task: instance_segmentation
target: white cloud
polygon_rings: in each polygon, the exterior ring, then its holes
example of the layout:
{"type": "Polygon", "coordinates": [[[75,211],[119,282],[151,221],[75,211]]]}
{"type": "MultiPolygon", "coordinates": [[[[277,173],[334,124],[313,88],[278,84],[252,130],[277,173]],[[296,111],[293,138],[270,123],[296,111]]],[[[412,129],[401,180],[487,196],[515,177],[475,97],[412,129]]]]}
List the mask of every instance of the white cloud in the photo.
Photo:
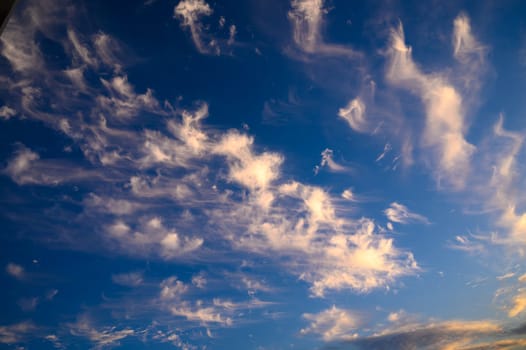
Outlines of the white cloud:
{"type": "Polygon", "coordinates": [[[5,344],[14,344],[19,343],[25,341],[29,337],[31,337],[38,328],[30,321],[27,321],[18,323],[4,326],[0,326],[0,343],[5,344]]]}
{"type": "Polygon", "coordinates": [[[463,251],[472,254],[477,254],[485,252],[486,249],[484,244],[474,236],[470,237],[463,235],[456,235],[454,242],[450,243],[449,246],[452,249],[463,251]]]}
{"type": "Polygon", "coordinates": [[[64,69],[64,73],[71,81],[80,91],[84,91],[88,88],[84,79],[84,69],[83,67],[79,67],[77,68],[73,68],[65,70],[64,69]]]}
{"type": "Polygon", "coordinates": [[[21,184],[36,182],[31,175],[28,175],[28,171],[34,161],[39,159],[39,155],[24,146],[20,146],[15,152],[13,158],[11,158],[3,172],[10,176],[16,183],[21,184]]]}
{"type": "Polygon", "coordinates": [[[319,44],[321,40],[321,35],[320,31],[323,23],[323,15],[325,10],[323,8],[323,0],[293,0],[291,3],[292,10],[288,13],[293,25],[293,36],[295,43],[307,52],[313,52],[319,44]]]}
{"type": "Polygon", "coordinates": [[[370,131],[370,126],[366,118],[366,107],[364,103],[361,98],[357,97],[349,102],[345,107],[339,109],[338,116],[344,119],[354,131],[358,132],[363,133],[370,131]]]}
{"type": "Polygon", "coordinates": [[[100,80],[111,96],[99,95],[97,98],[97,103],[101,109],[110,113],[114,116],[124,118],[136,116],[139,112],[144,111],[159,114],[165,114],[160,108],[159,101],[153,96],[153,92],[151,89],[147,89],[145,93],[141,94],[135,93],[134,88],[128,81],[127,75],[115,76],[109,81],[101,78],[100,80]]]}
{"type": "Polygon", "coordinates": [[[188,291],[189,287],[179,280],[174,276],[168,278],[163,280],[160,285],[161,290],[160,295],[161,300],[169,300],[180,299],[188,291]]]}
{"type": "MultiPolygon", "coordinates": [[[[101,32],[91,37],[91,43],[84,40],[72,29],[65,53],[70,55],[72,69],[83,67],[85,76],[102,74],[93,67],[112,68],[112,74],[99,81],[103,88],[92,89],[93,80],[84,79],[88,95],[97,101],[97,106],[88,108],[85,114],[63,118],[70,110],[66,107],[55,114],[39,111],[38,91],[55,91],[54,84],[33,83],[26,88],[25,98],[29,100],[19,112],[62,131],[80,147],[86,159],[100,169],[93,173],[45,159],[27,148],[21,148],[10,161],[5,171],[21,184],[55,184],[74,179],[90,179],[96,186],[92,191],[96,196],[88,197],[84,203],[97,216],[103,209],[112,214],[127,217],[99,223],[96,232],[101,232],[106,248],[141,257],[159,257],[166,260],[194,257],[203,245],[207,232],[195,232],[195,227],[175,218],[171,211],[162,219],[151,209],[157,206],[162,210],[168,203],[202,220],[202,224],[217,228],[215,239],[226,239],[234,250],[259,254],[269,257],[295,275],[308,282],[314,295],[321,296],[328,290],[352,289],[361,292],[388,286],[402,276],[414,273],[418,268],[411,254],[395,248],[392,240],[377,232],[372,219],[354,220],[332,202],[336,201],[325,189],[292,181],[287,182],[282,178],[283,154],[270,151],[259,151],[253,137],[234,131],[225,131],[202,128],[201,123],[208,114],[208,106],[202,102],[196,110],[179,112],[166,103],[162,107],[149,88],[138,94],[124,71],[120,44],[112,37],[101,32]],[[137,130],[132,117],[144,112],[154,113],[167,117],[166,128],[159,130],[137,130]],[[112,188],[124,181],[131,180],[117,195],[98,190],[112,188]],[[132,216],[139,210],[143,211],[140,216],[132,216]],[[93,91],[101,91],[96,97],[93,91]]],[[[201,19],[212,14],[210,6],[203,1],[180,1],[173,12],[191,32],[196,46],[209,50],[203,38],[201,19]]],[[[348,49],[326,44],[316,38],[319,52],[326,54],[351,54],[348,49]]],[[[187,312],[196,319],[202,306],[189,304],[176,307],[180,314],[187,312]]],[[[48,73],[55,74],[64,82],[64,71],[48,73]]],[[[245,281],[253,289],[262,287],[253,282],[245,281]]],[[[74,84],[67,82],[68,89],[77,92],[74,84]]],[[[320,1],[318,14],[322,17],[324,10],[320,1]]],[[[80,78],[81,71],[77,69],[72,76],[80,78]]],[[[315,23],[320,17],[312,23],[312,28],[322,28],[315,23]]],[[[209,310],[203,315],[217,314],[209,310]]],[[[56,103],[60,107],[68,103],[56,103]]],[[[94,215],[86,215],[91,221],[94,215]]]]}
{"type": "Polygon", "coordinates": [[[331,308],[316,314],[303,313],[303,318],[312,322],[308,327],[301,330],[301,334],[307,334],[312,333],[320,335],[325,341],[329,341],[351,339],[357,337],[356,331],[361,323],[360,316],[348,310],[340,309],[335,306],[331,308]]]}
{"type": "Polygon", "coordinates": [[[169,229],[164,226],[160,217],[153,217],[149,218],[141,218],[138,229],[134,230],[124,222],[121,219],[106,227],[107,239],[118,244],[119,247],[128,253],[143,255],[156,255],[166,260],[170,260],[182,257],[200,248],[205,240],[199,237],[182,236],[175,229],[169,229]]]}
{"type": "Polygon", "coordinates": [[[21,280],[25,279],[26,275],[25,269],[20,265],[13,263],[8,263],[6,267],[6,272],[13,277],[19,280],[21,280]]]}
{"type": "Polygon", "coordinates": [[[100,33],[95,34],[92,39],[96,54],[100,61],[104,63],[107,66],[112,67],[116,73],[121,72],[123,65],[121,57],[124,56],[122,52],[122,45],[112,36],[102,32],[98,32],[100,33]]]}
{"type": "Polygon", "coordinates": [[[230,326],[233,322],[231,318],[226,316],[222,315],[219,308],[212,306],[201,306],[199,300],[194,307],[187,304],[171,307],[170,311],[172,315],[182,317],[188,320],[188,321],[197,322],[203,325],[212,324],[217,324],[226,326],[230,326]]]}
{"type": "Polygon", "coordinates": [[[28,27],[34,27],[35,25],[31,19],[27,22],[27,18],[11,18],[0,39],[2,43],[2,54],[9,62],[15,71],[25,74],[29,74],[32,72],[36,72],[43,67],[44,64],[42,54],[38,45],[33,38],[34,31],[28,29],[28,27]]]}
{"type": "Polygon", "coordinates": [[[206,17],[211,15],[213,11],[205,1],[201,0],[182,0],[174,7],[174,17],[178,18],[181,22],[181,27],[188,27],[191,33],[192,39],[197,49],[201,53],[209,53],[209,48],[203,43],[202,34],[203,26],[200,21],[202,17],[206,17]]]}
{"type": "Polygon", "coordinates": [[[467,15],[460,13],[455,19],[453,25],[452,43],[454,56],[461,65],[461,69],[458,77],[467,91],[476,91],[480,88],[479,83],[481,77],[485,71],[487,47],[478,42],[472,33],[470,21],[467,15]]]}
{"type": "Polygon", "coordinates": [[[216,146],[214,150],[217,154],[225,155],[229,162],[229,166],[230,170],[229,179],[242,185],[253,191],[264,190],[272,184],[280,175],[280,167],[283,161],[283,157],[277,153],[265,152],[258,155],[254,154],[252,147],[254,139],[248,136],[234,131],[231,131],[222,137],[220,141],[216,146]]]}
{"type": "Polygon", "coordinates": [[[5,105],[0,107],[0,118],[5,118],[3,119],[7,120],[16,115],[17,113],[15,110],[5,105]]]}
{"type": "Polygon", "coordinates": [[[345,189],[341,194],[341,197],[349,201],[356,201],[356,196],[352,189],[351,188],[347,188],[349,189],[345,189]]]}
{"type": "Polygon", "coordinates": [[[462,97],[459,93],[448,81],[445,75],[439,74],[424,74],[413,61],[411,53],[411,47],[406,47],[402,24],[398,28],[391,31],[390,46],[388,52],[388,64],[386,76],[391,83],[406,89],[420,97],[425,107],[426,114],[425,127],[421,142],[431,153],[434,157],[434,166],[438,180],[444,180],[456,189],[464,188],[470,169],[470,163],[472,155],[476,148],[465,139],[466,127],[462,97]]]}
{"type": "Polygon", "coordinates": [[[496,146],[492,155],[493,172],[489,183],[486,189],[490,196],[489,207],[500,209],[500,217],[497,223],[507,230],[504,239],[498,239],[499,242],[512,246],[523,245],[526,234],[526,212],[522,212],[517,209],[522,202],[522,198],[516,188],[520,175],[517,165],[518,158],[523,146],[525,137],[523,133],[509,131],[503,128],[504,119],[502,114],[494,128],[495,144],[496,146]]]}
{"type": "Polygon", "coordinates": [[[358,292],[367,292],[373,289],[387,286],[400,276],[411,274],[419,270],[411,254],[399,250],[393,246],[393,241],[375,232],[376,225],[368,218],[355,221],[342,218],[332,203],[332,198],[320,188],[295,182],[280,185],[274,204],[264,210],[249,202],[228,213],[218,212],[223,229],[234,234],[230,237],[235,247],[267,255],[278,253],[282,258],[290,259],[289,269],[311,284],[311,294],[322,298],[327,290],[351,289],[358,292]]]}
{"type": "Polygon", "coordinates": [[[83,43],[82,43],[77,34],[73,28],[68,28],[67,32],[69,40],[72,46],[75,56],[80,59],[81,63],[97,67],[98,63],[97,59],[93,56],[88,47],[83,43]]]}
{"type": "Polygon", "coordinates": [[[50,290],[46,293],[45,298],[48,300],[53,300],[55,296],[59,293],[59,290],[57,289],[52,289],[50,290]]]}
{"type": "Polygon", "coordinates": [[[182,153],[186,153],[192,156],[202,156],[204,152],[208,150],[209,146],[208,136],[202,129],[201,122],[208,117],[208,104],[202,102],[197,109],[191,112],[186,110],[181,112],[181,122],[177,122],[174,120],[170,120],[167,125],[168,130],[180,141],[181,141],[185,148],[184,150],[178,150],[182,153]]]}
{"type": "Polygon", "coordinates": [[[497,281],[498,279],[499,281],[508,279],[516,275],[514,274],[516,273],[510,272],[508,273],[506,273],[502,275],[496,277],[497,281]]]}
{"type": "Polygon", "coordinates": [[[388,143],[386,143],[382,152],[376,159],[375,162],[378,162],[382,160],[387,154],[388,153],[392,150],[392,146],[388,143]]]}
{"type": "Polygon", "coordinates": [[[476,55],[479,60],[484,59],[480,56],[485,53],[486,49],[483,45],[481,45],[473,35],[471,29],[470,21],[467,15],[462,13],[457,16],[454,21],[454,27],[452,39],[454,54],[455,58],[464,63],[468,63],[471,56],[476,55]]]}
{"type": "Polygon", "coordinates": [[[429,224],[429,220],[425,216],[412,212],[405,206],[396,202],[390,203],[390,207],[384,210],[384,213],[389,220],[398,223],[403,224],[416,223],[414,222],[420,223],[429,224]]]}
{"type": "Polygon", "coordinates": [[[45,336],[44,339],[52,343],[55,348],[59,349],[63,349],[65,348],[60,339],[57,335],[53,334],[49,334],[45,336]]]}
{"type": "Polygon", "coordinates": [[[41,300],[37,297],[31,297],[29,298],[23,298],[19,299],[17,303],[24,312],[33,311],[35,310],[41,300]]]}
{"type": "Polygon", "coordinates": [[[79,168],[74,165],[59,161],[51,160],[42,160],[39,155],[22,144],[18,144],[16,150],[4,169],[0,172],[7,175],[19,185],[57,185],[61,183],[76,180],[92,180],[97,179],[100,175],[96,171],[79,168]]]}
{"type": "Polygon", "coordinates": [[[325,43],[323,39],[322,31],[324,24],[324,17],[328,10],[324,8],[324,0],[291,0],[291,9],[288,13],[289,20],[291,21],[294,44],[304,52],[310,54],[317,54],[335,56],[340,56],[355,57],[359,55],[351,48],[345,46],[325,43]]]}
{"type": "Polygon", "coordinates": [[[227,43],[227,45],[233,45],[235,41],[235,38],[237,33],[237,29],[235,25],[231,25],[229,28],[229,37],[227,43]]]}
{"type": "Polygon", "coordinates": [[[335,172],[347,172],[351,170],[347,167],[337,163],[334,159],[333,160],[334,154],[333,150],[326,148],[321,154],[322,158],[320,164],[320,165],[315,168],[317,173],[320,168],[324,167],[328,167],[330,171],[335,172]]]}
{"type": "Polygon", "coordinates": [[[112,275],[112,282],[123,286],[133,287],[137,287],[143,284],[144,280],[142,271],[135,271],[133,272],[116,274],[112,275]]]}
{"type": "Polygon", "coordinates": [[[508,316],[511,317],[515,317],[522,313],[526,310],[526,292],[522,292],[513,297],[512,303],[513,303],[512,307],[508,310],[508,316]]]}
{"type": "Polygon", "coordinates": [[[245,287],[248,291],[248,292],[251,296],[257,292],[270,292],[274,290],[262,281],[252,278],[248,276],[245,275],[241,277],[241,281],[245,287]]]}
{"type": "Polygon", "coordinates": [[[121,345],[119,341],[125,338],[136,335],[136,333],[133,329],[127,328],[117,330],[116,327],[95,327],[92,323],[91,319],[86,315],[81,315],[75,323],[68,325],[70,333],[75,336],[84,337],[90,340],[94,345],[94,349],[102,349],[108,347],[117,346],[121,345]]]}
{"type": "Polygon", "coordinates": [[[117,215],[128,215],[133,213],[139,210],[144,207],[143,204],[123,199],[116,199],[108,197],[101,197],[91,192],[84,200],[84,204],[88,207],[102,212],[109,213],[117,215]]]}
{"type": "Polygon", "coordinates": [[[207,282],[207,280],[203,273],[202,275],[202,273],[192,276],[191,283],[198,288],[202,289],[206,286],[207,282]]]}

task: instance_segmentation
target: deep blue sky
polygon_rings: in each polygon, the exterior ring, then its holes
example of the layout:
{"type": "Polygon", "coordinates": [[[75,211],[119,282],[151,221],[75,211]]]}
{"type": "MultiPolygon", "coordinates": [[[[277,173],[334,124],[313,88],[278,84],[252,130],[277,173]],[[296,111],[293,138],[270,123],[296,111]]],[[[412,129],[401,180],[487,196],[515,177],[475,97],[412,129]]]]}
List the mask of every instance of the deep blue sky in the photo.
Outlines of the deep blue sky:
{"type": "Polygon", "coordinates": [[[0,40],[0,286],[0,349],[107,349],[521,349],[525,347],[526,283],[526,209],[524,151],[526,98],[526,7],[522,1],[376,1],[350,2],[337,0],[245,1],[19,1],[0,40]]]}

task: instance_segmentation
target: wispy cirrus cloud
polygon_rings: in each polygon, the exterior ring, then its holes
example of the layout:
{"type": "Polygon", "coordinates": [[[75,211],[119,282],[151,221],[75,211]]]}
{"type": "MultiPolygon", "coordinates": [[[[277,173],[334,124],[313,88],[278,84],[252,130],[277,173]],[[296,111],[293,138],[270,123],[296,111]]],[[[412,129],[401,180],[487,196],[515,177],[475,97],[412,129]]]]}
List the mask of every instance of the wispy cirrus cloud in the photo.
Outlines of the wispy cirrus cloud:
{"type": "Polygon", "coordinates": [[[402,24],[400,23],[399,27],[391,30],[390,43],[387,55],[388,59],[386,74],[386,79],[391,83],[402,88],[406,89],[419,97],[424,105],[426,115],[424,132],[421,142],[424,147],[433,155],[434,159],[432,166],[437,180],[443,180],[454,189],[460,189],[464,187],[471,167],[471,159],[476,147],[467,141],[465,137],[467,127],[462,96],[458,90],[449,82],[445,74],[426,74],[422,72],[412,58],[412,48],[406,45],[402,24]]]}
{"type": "Polygon", "coordinates": [[[191,33],[192,39],[197,49],[201,53],[208,53],[209,49],[204,45],[202,38],[202,25],[200,21],[202,17],[210,16],[213,11],[209,4],[202,0],[183,0],[176,5],[174,9],[174,16],[181,19],[181,26],[188,27],[191,33]]]}
{"type": "Polygon", "coordinates": [[[34,323],[30,321],[23,321],[25,322],[14,323],[16,324],[4,325],[0,326],[0,343],[5,344],[15,344],[24,342],[30,338],[33,338],[38,327],[34,323]]]}
{"type": "Polygon", "coordinates": [[[370,124],[366,118],[366,104],[358,97],[353,99],[344,107],[339,109],[338,114],[339,117],[344,119],[355,132],[364,133],[370,130],[370,124]]]}
{"type": "Polygon", "coordinates": [[[19,280],[24,280],[26,277],[26,273],[24,267],[18,264],[10,262],[11,263],[8,263],[5,269],[6,272],[11,276],[19,280]]]}
{"type": "Polygon", "coordinates": [[[481,44],[473,34],[469,17],[464,13],[460,13],[455,19],[453,23],[453,33],[452,37],[453,53],[455,58],[462,66],[460,77],[463,87],[466,91],[477,92],[480,87],[480,78],[484,75],[486,68],[486,57],[488,49],[485,45],[481,44]]]}
{"type": "MultiPolygon", "coordinates": [[[[59,132],[64,139],[79,149],[83,166],[47,159],[45,151],[20,146],[8,163],[5,173],[21,186],[60,186],[67,182],[76,182],[88,187],[74,204],[82,209],[80,214],[63,211],[76,224],[67,228],[64,241],[76,249],[86,249],[78,238],[84,234],[83,227],[88,227],[94,241],[104,243],[91,248],[134,257],[168,261],[213,260],[218,254],[208,242],[214,242],[230,252],[268,260],[272,269],[284,270],[304,282],[313,296],[322,297],[331,292],[345,290],[362,293],[389,287],[405,276],[415,274],[419,268],[411,252],[396,246],[394,239],[383,234],[372,218],[355,218],[338,205],[340,190],[335,197],[329,189],[309,184],[284,175],[288,165],[285,156],[277,150],[264,149],[253,135],[240,131],[215,129],[205,123],[209,111],[206,102],[197,103],[191,108],[174,108],[158,99],[151,88],[134,88],[133,78],[112,48],[112,36],[102,33],[82,37],[72,26],[67,41],[60,41],[71,64],[68,73],[45,66],[44,72],[50,79],[28,83],[56,95],[58,108],[52,111],[37,100],[38,90],[28,90],[13,97],[17,110],[59,132]],[[81,112],[71,116],[67,108],[80,101],[81,112]],[[58,85],[64,74],[70,79],[58,85]],[[89,74],[100,79],[85,79],[89,74]],[[158,119],[146,119],[153,113],[158,119]]],[[[254,296],[274,290],[259,280],[243,275],[239,284],[247,290],[248,298],[244,299],[203,295],[208,284],[197,278],[191,283],[169,277],[159,283],[156,299],[144,302],[138,309],[153,308],[182,329],[231,327],[244,320],[242,314],[271,305],[254,296]]],[[[89,340],[95,348],[112,347],[131,337],[146,337],[142,330],[126,325],[100,326],[87,316],[80,316],[76,322],[66,325],[69,334],[89,340]]],[[[342,339],[352,334],[344,328],[358,326],[355,316],[349,311],[335,307],[321,314],[305,313],[305,319],[311,323],[302,333],[320,334],[323,339],[342,339]]],[[[113,283],[134,288],[121,288],[136,294],[145,287],[144,276],[139,271],[111,275],[113,283]]],[[[196,47],[205,45],[200,33],[199,12],[190,15],[187,24],[193,36],[199,35],[196,47]]],[[[189,347],[177,333],[156,334],[160,340],[181,347],[189,347]]],[[[322,43],[323,53],[351,55],[351,51],[322,43]]],[[[334,161],[330,152],[325,152],[323,162],[332,170],[340,171],[343,167],[334,161]]],[[[346,191],[342,196],[352,201],[352,192],[346,191]]]]}
{"type": "Polygon", "coordinates": [[[117,284],[120,285],[130,287],[137,287],[144,283],[143,272],[141,271],[131,271],[133,272],[114,274],[112,276],[112,281],[117,284]]]}
{"type": "Polygon", "coordinates": [[[251,298],[247,301],[235,301],[215,297],[203,299],[194,297],[196,292],[200,292],[205,286],[199,286],[193,283],[184,283],[175,276],[171,276],[163,280],[160,284],[160,289],[159,298],[161,307],[172,315],[192,324],[207,327],[229,327],[241,321],[242,315],[241,311],[261,308],[272,304],[255,298],[251,298]]]}
{"type": "Polygon", "coordinates": [[[322,158],[320,164],[315,166],[314,171],[317,175],[321,168],[327,167],[331,172],[350,172],[351,170],[352,169],[339,163],[334,160],[334,152],[332,149],[326,148],[321,154],[322,158]]]}
{"type": "MultiPolygon", "coordinates": [[[[235,24],[228,25],[228,31],[225,38],[210,34],[209,26],[202,23],[204,19],[211,16],[214,11],[206,1],[202,0],[181,0],[174,8],[174,18],[177,18],[181,23],[181,27],[189,29],[192,40],[198,52],[202,54],[215,55],[219,55],[231,52],[231,48],[236,42],[236,36],[238,33],[238,29],[235,24]]],[[[219,22],[219,31],[225,27],[226,20],[224,16],[221,16],[219,22]]]]}
{"type": "Polygon", "coordinates": [[[384,210],[384,213],[390,221],[402,224],[416,223],[420,223],[429,224],[429,220],[424,216],[420,214],[415,213],[411,211],[404,205],[397,202],[390,203],[390,207],[384,210]]]}
{"type": "Polygon", "coordinates": [[[18,113],[13,109],[11,108],[6,105],[0,107],[0,118],[5,118],[3,119],[7,120],[16,115],[18,113]]]}
{"type": "Polygon", "coordinates": [[[306,328],[301,329],[300,333],[303,335],[314,333],[322,337],[324,341],[329,341],[342,340],[355,338],[359,335],[356,333],[362,322],[360,315],[349,310],[337,308],[336,306],[331,306],[333,307],[316,314],[307,313],[302,315],[304,319],[311,322],[309,326],[306,328]]]}
{"type": "Polygon", "coordinates": [[[56,185],[64,182],[68,182],[76,180],[82,180],[95,179],[100,176],[96,171],[80,168],[59,160],[40,159],[40,155],[19,143],[12,157],[8,162],[6,167],[0,172],[8,176],[15,182],[20,185],[29,185],[33,184],[42,185],[56,185]]]}
{"type": "Polygon", "coordinates": [[[106,227],[107,236],[106,238],[110,243],[114,243],[124,251],[147,256],[153,254],[167,260],[173,259],[190,253],[200,248],[204,241],[202,238],[182,235],[175,230],[165,227],[160,217],[153,217],[149,218],[141,218],[137,224],[135,229],[121,220],[117,220],[106,227]]]}
{"type": "Polygon", "coordinates": [[[350,58],[360,57],[360,53],[347,46],[327,43],[324,40],[323,35],[324,17],[328,11],[324,6],[324,0],[291,0],[291,10],[287,13],[292,26],[292,34],[295,45],[303,52],[309,54],[314,54],[334,56],[346,56],[350,58]]]}
{"type": "Polygon", "coordinates": [[[93,321],[87,313],[79,316],[76,322],[68,324],[67,327],[72,335],[79,337],[87,338],[94,346],[94,349],[101,349],[119,346],[122,339],[137,335],[135,330],[128,328],[119,329],[113,326],[101,327],[95,326],[93,321]]]}

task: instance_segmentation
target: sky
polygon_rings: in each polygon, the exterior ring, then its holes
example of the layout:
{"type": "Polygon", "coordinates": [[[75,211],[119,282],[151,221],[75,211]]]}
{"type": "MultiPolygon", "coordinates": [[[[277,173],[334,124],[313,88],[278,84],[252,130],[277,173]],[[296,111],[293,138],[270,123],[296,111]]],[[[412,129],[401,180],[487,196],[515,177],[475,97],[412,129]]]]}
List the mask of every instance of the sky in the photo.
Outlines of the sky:
{"type": "Polygon", "coordinates": [[[0,39],[0,349],[283,349],[320,350],[403,349],[445,350],[526,349],[526,155],[524,145],[526,134],[526,5],[523,1],[265,0],[131,0],[127,1],[19,0],[0,39]]]}

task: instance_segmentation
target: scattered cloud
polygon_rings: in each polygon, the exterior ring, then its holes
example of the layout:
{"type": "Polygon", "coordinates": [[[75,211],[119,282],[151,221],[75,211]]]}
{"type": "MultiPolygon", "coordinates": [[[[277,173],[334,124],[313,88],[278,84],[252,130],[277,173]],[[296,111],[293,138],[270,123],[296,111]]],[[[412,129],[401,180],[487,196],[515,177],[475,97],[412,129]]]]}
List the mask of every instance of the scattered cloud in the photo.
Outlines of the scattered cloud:
{"type": "Polygon", "coordinates": [[[497,276],[497,280],[505,280],[511,278],[515,276],[515,273],[511,272],[507,273],[503,275],[497,276]]]}
{"type": "Polygon", "coordinates": [[[353,58],[358,57],[359,53],[347,46],[326,43],[323,38],[324,17],[328,11],[324,6],[324,0],[291,0],[291,10],[287,13],[292,26],[292,32],[295,45],[305,53],[310,54],[316,54],[334,56],[345,56],[353,58]]]}
{"type": "Polygon", "coordinates": [[[196,47],[199,52],[205,54],[210,52],[210,48],[203,41],[202,35],[203,27],[202,23],[200,21],[202,17],[206,17],[211,15],[213,11],[209,5],[204,0],[182,0],[174,7],[174,17],[178,18],[181,22],[181,27],[188,27],[190,31],[192,39],[196,47]]]}
{"type": "Polygon", "coordinates": [[[202,289],[205,288],[206,284],[207,284],[207,280],[203,273],[199,273],[201,274],[194,275],[191,280],[191,283],[198,288],[202,289]]]}
{"type": "Polygon", "coordinates": [[[232,318],[222,315],[218,309],[212,306],[205,306],[201,307],[200,305],[193,306],[189,305],[182,305],[180,306],[171,307],[170,311],[172,315],[182,317],[189,321],[196,322],[202,325],[211,324],[218,324],[228,326],[232,325],[232,318]]]}
{"type": "Polygon", "coordinates": [[[318,174],[319,170],[324,167],[327,167],[330,171],[335,172],[347,172],[351,169],[338,163],[333,159],[334,155],[334,153],[332,149],[326,148],[321,154],[322,158],[320,164],[315,167],[315,174],[318,174]]]}
{"type": "Polygon", "coordinates": [[[454,241],[450,242],[448,246],[452,249],[463,251],[472,254],[479,254],[485,252],[487,248],[483,241],[476,236],[470,235],[471,236],[463,235],[456,235],[454,241]]]}
{"type": "Polygon", "coordinates": [[[345,107],[339,109],[338,116],[344,119],[354,131],[361,133],[365,133],[371,131],[370,126],[366,118],[366,106],[361,98],[355,98],[348,103],[345,107]]]}
{"type": "Polygon", "coordinates": [[[8,263],[6,267],[6,272],[13,277],[19,280],[21,280],[25,279],[26,275],[25,269],[22,266],[15,263],[8,263]]]}
{"type": "Polygon", "coordinates": [[[93,322],[88,315],[80,315],[76,322],[68,325],[69,331],[72,335],[80,337],[87,338],[94,345],[94,349],[100,349],[118,346],[120,345],[120,340],[137,335],[133,329],[127,328],[119,329],[113,326],[105,327],[97,327],[93,325],[93,322]]]}
{"type": "Polygon", "coordinates": [[[0,118],[7,120],[16,115],[17,113],[15,110],[5,105],[0,107],[0,118]]]}
{"type": "Polygon", "coordinates": [[[465,136],[467,127],[462,97],[458,90],[449,82],[446,75],[438,73],[432,74],[424,74],[413,60],[411,47],[406,45],[402,24],[400,23],[399,27],[391,30],[390,45],[387,53],[388,61],[386,73],[387,80],[392,84],[408,90],[419,97],[424,105],[426,114],[424,130],[421,141],[425,149],[430,151],[434,158],[432,167],[435,171],[435,176],[439,181],[443,180],[454,189],[459,189],[463,188],[470,171],[471,159],[476,148],[466,140],[465,136]]]}
{"type": "Polygon", "coordinates": [[[143,273],[140,271],[132,271],[134,272],[116,274],[112,275],[112,281],[117,284],[124,286],[131,287],[137,287],[143,284],[144,280],[143,277],[143,273]]]}
{"type": "Polygon", "coordinates": [[[70,27],[67,31],[67,35],[72,47],[74,56],[77,57],[82,64],[88,64],[86,65],[97,67],[99,63],[97,58],[90,51],[90,49],[87,44],[82,41],[79,37],[77,33],[74,29],[70,27]]]}
{"type": "Polygon", "coordinates": [[[464,88],[476,91],[480,88],[479,84],[480,78],[485,69],[486,55],[488,51],[488,48],[480,43],[475,37],[472,32],[470,21],[469,17],[464,13],[460,13],[455,19],[453,23],[453,31],[452,40],[454,56],[462,66],[462,72],[460,76],[464,88]]]}
{"type": "Polygon", "coordinates": [[[161,290],[160,295],[161,300],[174,300],[181,299],[182,295],[183,295],[188,291],[189,287],[179,280],[174,276],[168,278],[163,280],[160,285],[161,290]]]}
{"type": "Polygon", "coordinates": [[[22,322],[4,326],[0,326],[0,343],[5,344],[15,344],[25,342],[29,338],[33,337],[35,332],[38,328],[30,321],[22,322]]]}
{"type": "Polygon", "coordinates": [[[301,329],[301,334],[308,334],[313,333],[321,336],[326,341],[350,339],[354,338],[358,336],[356,332],[362,322],[359,315],[348,310],[342,309],[333,306],[331,308],[316,314],[303,313],[303,318],[312,323],[306,328],[301,329]]]}
{"type": "Polygon", "coordinates": [[[106,213],[109,213],[117,215],[127,215],[132,214],[144,207],[144,205],[140,203],[124,199],[117,199],[109,197],[101,197],[95,194],[91,193],[84,200],[86,208],[88,208],[106,213]]]}
{"type": "Polygon", "coordinates": [[[101,109],[115,116],[125,118],[133,117],[144,111],[157,114],[161,114],[165,113],[160,108],[159,101],[153,96],[153,92],[151,89],[147,89],[143,94],[138,94],[134,91],[134,87],[129,83],[126,75],[121,76],[115,76],[110,80],[100,79],[103,85],[107,90],[110,96],[98,95],[97,100],[98,104],[101,109]]]}
{"type": "Polygon", "coordinates": [[[387,143],[386,143],[382,152],[376,159],[375,161],[378,162],[385,158],[385,157],[392,149],[392,148],[391,144],[387,143]]]}
{"type": "Polygon", "coordinates": [[[32,297],[30,298],[23,298],[19,299],[17,303],[24,312],[34,311],[38,305],[40,301],[38,297],[32,297]]]}
{"type": "Polygon", "coordinates": [[[235,25],[231,25],[229,28],[229,37],[227,43],[227,45],[232,45],[234,44],[236,39],[237,29],[235,25]]]}
{"type": "Polygon", "coordinates": [[[405,205],[396,202],[390,203],[390,207],[384,210],[384,213],[388,219],[393,222],[403,224],[415,223],[419,223],[430,224],[429,220],[424,216],[410,211],[405,205]]]}
{"type": "Polygon", "coordinates": [[[10,19],[10,25],[6,27],[0,39],[2,46],[1,53],[10,63],[14,71],[23,74],[28,74],[31,72],[37,72],[44,64],[42,54],[39,47],[33,38],[33,34],[30,30],[25,30],[25,26],[34,26],[36,25],[30,17],[27,15],[10,19]]]}
{"type": "Polygon", "coordinates": [[[513,304],[511,308],[509,309],[508,314],[509,317],[515,317],[522,313],[522,312],[526,310],[526,293],[522,292],[519,293],[519,294],[513,297],[512,304],[513,304]]]}
{"type": "Polygon", "coordinates": [[[202,246],[204,239],[197,237],[183,236],[173,229],[169,229],[164,226],[161,217],[153,217],[149,218],[140,218],[136,231],[122,220],[118,220],[106,227],[107,239],[111,242],[115,242],[120,248],[126,252],[133,252],[134,255],[148,255],[155,254],[164,259],[169,260],[181,257],[198,249],[202,246]]]}
{"type": "Polygon", "coordinates": [[[110,35],[101,31],[93,35],[92,39],[95,53],[100,61],[105,65],[113,69],[117,73],[121,72],[124,67],[124,63],[123,58],[127,55],[124,50],[122,45],[117,39],[110,35]]]}
{"type": "Polygon", "coordinates": [[[19,185],[56,185],[65,182],[84,180],[93,180],[100,176],[95,171],[85,170],[74,165],[61,161],[49,160],[41,159],[40,155],[21,144],[18,144],[16,150],[4,169],[1,170],[2,173],[10,177],[13,181],[19,185]]]}
{"type": "Polygon", "coordinates": [[[346,200],[351,201],[357,201],[356,196],[352,189],[351,188],[347,188],[349,189],[345,189],[341,194],[341,197],[346,200]]]}

